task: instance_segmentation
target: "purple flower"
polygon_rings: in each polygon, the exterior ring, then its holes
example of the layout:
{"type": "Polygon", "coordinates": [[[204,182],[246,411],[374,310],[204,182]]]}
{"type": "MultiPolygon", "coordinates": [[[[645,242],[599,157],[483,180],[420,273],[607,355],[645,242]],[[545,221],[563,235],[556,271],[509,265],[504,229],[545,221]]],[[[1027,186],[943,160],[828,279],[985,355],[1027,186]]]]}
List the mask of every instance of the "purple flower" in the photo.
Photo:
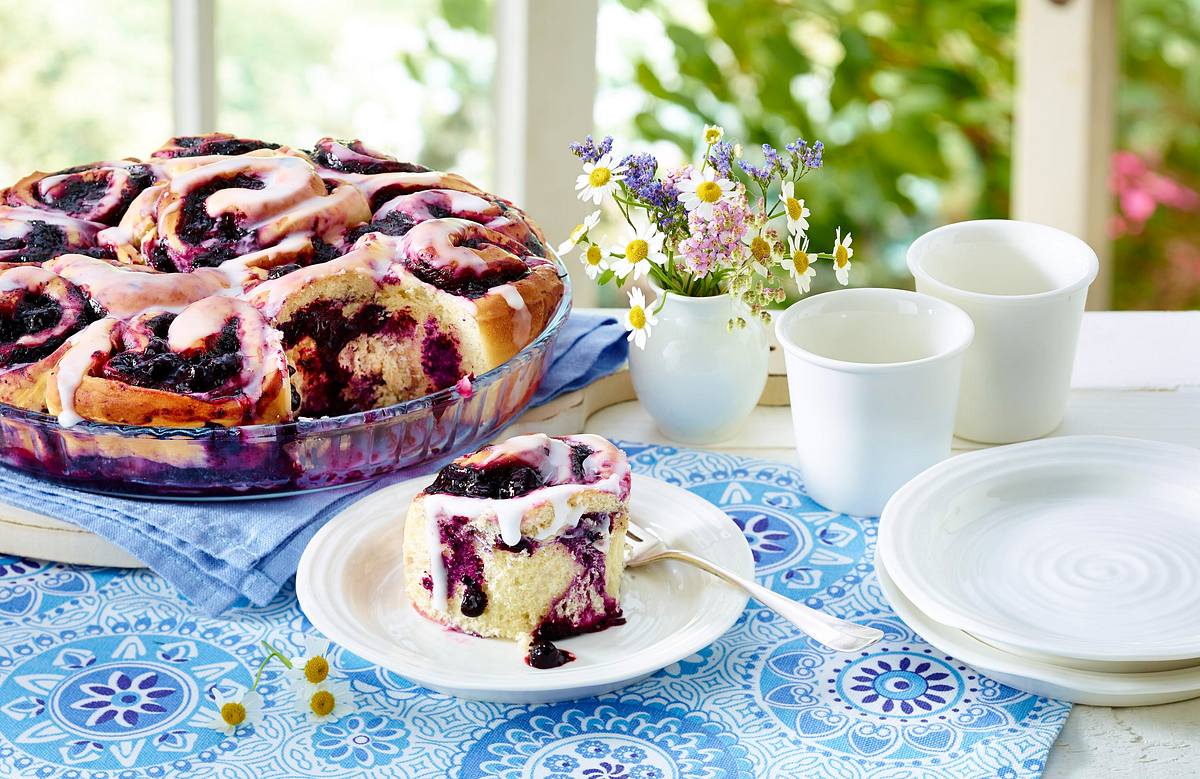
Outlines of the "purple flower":
{"type": "Polygon", "coordinates": [[[680,218],[680,209],[679,192],[676,186],[677,181],[669,176],[664,180],[657,180],[658,161],[653,155],[646,153],[625,156],[621,163],[626,169],[623,183],[632,195],[652,209],[658,209],[655,218],[660,229],[666,230],[680,218]]]}
{"type": "Polygon", "coordinates": [[[569,147],[572,153],[586,163],[594,163],[611,152],[613,140],[611,136],[607,136],[597,145],[590,134],[585,137],[584,142],[571,143],[569,147]]]}
{"type": "Polygon", "coordinates": [[[765,185],[770,182],[774,172],[772,168],[756,166],[744,160],[739,160],[738,164],[741,169],[759,183],[765,185]]]}
{"type": "Polygon", "coordinates": [[[804,157],[804,165],[808,168],[818,168],[822,167],[823,161],[822,157],[824,145],[821,141],[816,141],[807,151],[804,157]]]}
{"type": "Polygon", "coordinates": [[[732,164],[734,147],[729,142],[721,141],[713,146],[708,159],[709,163],[720,177],[726,178],[730,178],[732,173],[732,164]]]}
{"type": "Polygon", "coordinates": [[[783,164],[779,157],[778,152],[770,144],[763,144],[762,149],[767,168],[774,172],[776,171],[783,172],[783,164]]]}
{"type": "Polygon", "coordinates": [[[658,164],[657,159],[652,155],[647,153],[627,155],[619,164],[626,168],[624,183],[636,196],[646,200],[651,186],[654,182],[658,164]]]}

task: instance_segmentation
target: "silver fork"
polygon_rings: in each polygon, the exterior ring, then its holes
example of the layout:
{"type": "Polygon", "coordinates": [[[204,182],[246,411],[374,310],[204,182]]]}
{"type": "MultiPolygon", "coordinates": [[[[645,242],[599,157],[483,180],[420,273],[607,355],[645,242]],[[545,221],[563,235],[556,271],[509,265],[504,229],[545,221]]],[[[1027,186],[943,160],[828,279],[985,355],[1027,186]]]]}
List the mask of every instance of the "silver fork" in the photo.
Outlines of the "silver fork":
{"type": "Polygon", "coordinates": [[[699,568],[731,584],[741,588],[761,604],[790,622],[818,643],[837,651],[850,652],[861,650],[878,642],[884,635],[882,631],[834,617],[778,594],[752,581],[743,578],[707,560],[684,551],[670,548],[652,531],[630,521],[627,529],[626,563],[627,567],[637,567],[665,559],[674,559],[699,568]]]}

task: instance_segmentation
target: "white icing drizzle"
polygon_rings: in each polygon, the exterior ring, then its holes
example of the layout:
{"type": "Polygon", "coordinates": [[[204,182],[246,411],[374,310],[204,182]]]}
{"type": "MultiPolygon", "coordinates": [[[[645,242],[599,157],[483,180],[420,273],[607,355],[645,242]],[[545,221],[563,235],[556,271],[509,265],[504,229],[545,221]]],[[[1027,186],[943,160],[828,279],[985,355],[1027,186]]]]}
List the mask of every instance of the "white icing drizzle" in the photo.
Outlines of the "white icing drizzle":
{"type": "Polygon", "coordinates": [[[251,402],[257,402],[262,395],[264,382],[268,368],[279,368],[283,355],[278,332],[269,327],[257,310],[247,302],[232,297],[209,297],[187,306],[170,324],[167,334],[167,342],[170,350],[181,353],[191,349],[202,348],[210,337],[219,333],[230,318],[238,320],[242,362],[240,377],[241,391],[251,402]]]}
{"type": "Polygon", "coordinates": [[[102,319],[91,324],[66,340],[70,347],[63,355],[56,367],[56,383],[60,401],[59,425],[70,428],[84,419],[75,411],[75,395],[83,379],[97,363],[99,358],[111,352],[113,348],[112,336],[118,322],[113,319],[102,319]]]}
{"type": "Polygon", "coordinates": [[[79,219],[61,213],[24,206],[0,206],[0,238],[22,237],[29,232],[29,221],[39,221],[75,231],[82,235],[94,235],[104,226],[98,223],[79,219]]]}
{"type": "Polygon", "coordinates": [[[0,272],[0,293],[21,290],[39,291],[55,279],[55,274],[36,266],[18,266],[0,272]]]}
{"type": "Polygon", "coordinates": [[[124,319],[130,318],[150,309],[159,309],[179,314],[187,305],[207,297],[224,293],[232,286],[230,278],[218,269],[199,268],[189,273],[160,273],[143,266],[116,265],[101,259],[75,254],[67,254],[43,263],[45,267],[80,287],[113,317],[124,319]]]}
{"type": "Polygon", "coordinates": [[[511,284],[503,284],[490,289],[488,294],[496,294],[503,298],[513,312],[513,325],[512,338],[515,345],[522,346],[527,343],[532,329],[532,317],[520,292],[511,284]]]}
{"type": "Polygon", "coordinates": [[[452,218],[430,220],[416,224],[404,237],[404,246],[409,257],[422,260],[437,268],[469,268],[478,272],[486,271],[489,265],[477,252],[469,248],[459,246],[455,241],[481,229],[477,223],[462,219],[452,218]]]}
{"type": "Polygon", "coordinates": [[[311,164],[304,159],[285,155],[267,158],[238,156],[226,158],[182,172],[172,179],[170,187],[174,194],[183,196],[209,181],[242,173],[252,175],[264,183],[261,189],[228,188],[219,190],[209,195],[205,201],[205,209],[210,216],[215,217],[229,213],[239,217],[238,221],[252,225],[273,217],[284,210],[309,197],[325,194],[325,189],[311,164]]]}
{"type": "Polygon", "coordinates": [[[471,521],[490,515],[495,517],[504,543],[512,547],[521,542],[523,517],[536,508],[548,504],[552,507],[554,518],[548,526],[531,537],[539,541],[554,537],[565,529],[575,527],[589,508],[583,505],[572,505],[572,499],[584,491],[599,491],[623,496],[627,486],[629,467],[623,453],[602,437],[585,434],[556,438],[541,433],[512,438],[456,460],[457,464],[483,467],[500,458],[514,457],[538,469],[546,485],[521,496],[503,500],[423,493],[421,497],[427,525],[432,589],[431,598],[435,608],[445,611],[447,604],[447,582],[440,535],[440,522],[447,517],[464,517],[471,521]],[[586,444],[593,452],[584,461],[585,483],[576,482],[571,469],[571,442],[586,444]]]}

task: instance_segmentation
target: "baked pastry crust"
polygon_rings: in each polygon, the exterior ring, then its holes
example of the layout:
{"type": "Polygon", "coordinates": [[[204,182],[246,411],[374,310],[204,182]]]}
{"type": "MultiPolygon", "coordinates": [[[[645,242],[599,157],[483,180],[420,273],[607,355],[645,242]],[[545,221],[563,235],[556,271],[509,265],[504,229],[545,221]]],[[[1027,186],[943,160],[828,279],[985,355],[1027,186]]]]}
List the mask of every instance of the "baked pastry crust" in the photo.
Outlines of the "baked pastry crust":
{"type": "MultiPolygon", "coordinates": [[[[121,424],[188,427],[258,423],[367,410],[427,394],[498,366],[533,341],[549,322],[565,291],[537,226],[511,202],[487,193],[460,177],[399,160],[356,141],[320,140],[310,152],[222,133],[173,138],[144,161],[132,159],[86,165],[52,174],[33,173],[0,195],[0,262],[29,264],[22,272],[52,285],[87,314],[35,354],[9,348],[41,301],[40,292],[14,284],[22,309],[7,320],[0,290],[0,402],[57,414],[65,425],[83,419],[121,424]],[[230,320],[237,320],[241,338],[277,346],[236,351],[246,365],[257,366],[271,380],[249,393],[235,382],[200,387],[187,371],[208,369],[202,359],[230,320]],[[199,342],[165,347],[175,323],[220,309],[227,316],[199,342]]],[[[66,308],[46,303],[51,314],[66,308]]]]}

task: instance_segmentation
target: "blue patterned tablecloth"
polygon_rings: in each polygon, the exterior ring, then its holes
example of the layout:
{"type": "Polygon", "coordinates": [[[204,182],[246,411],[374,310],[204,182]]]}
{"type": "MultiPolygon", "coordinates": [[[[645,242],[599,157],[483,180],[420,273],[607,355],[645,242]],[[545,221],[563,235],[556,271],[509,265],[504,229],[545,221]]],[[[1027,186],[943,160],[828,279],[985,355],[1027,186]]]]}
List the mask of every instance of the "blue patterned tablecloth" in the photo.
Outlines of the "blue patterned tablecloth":
{"type": "Polygon", "coordinates": [[[871,572],[877,521],[826,512],[805,495],[796,470],[784,465],[708,452],[625,444],[637,471],[684,486],[723,508],[751,541],[760,579],[772,588],[823,609],[875,625],[887,632],[883,643],[851,656],[818,647],[754,603],[717,643],[636,685],[602,697],[548,705],[513,705],[463,701],[429,692],[340,650],[333,652],[335,670],[351,683],[359,710],[335,723],[311,724],[295,711],[279,665],[269,666],[259,686],[266,708],[261,723],[228,736],[202,726],[217,694],[248,688],[266,639],[299,655],[308,625],[290,587],[265,608],[235,610],[222,618],[198,617],[167,583],[149,572],[81,568],[0,556],[0,776],[107,777],[513,777],[624,779],[780,777],[1036,777],[1070,709],[1067,704],[1022,693],[990,680],[921,641],[888,607],[871,572]]]}

